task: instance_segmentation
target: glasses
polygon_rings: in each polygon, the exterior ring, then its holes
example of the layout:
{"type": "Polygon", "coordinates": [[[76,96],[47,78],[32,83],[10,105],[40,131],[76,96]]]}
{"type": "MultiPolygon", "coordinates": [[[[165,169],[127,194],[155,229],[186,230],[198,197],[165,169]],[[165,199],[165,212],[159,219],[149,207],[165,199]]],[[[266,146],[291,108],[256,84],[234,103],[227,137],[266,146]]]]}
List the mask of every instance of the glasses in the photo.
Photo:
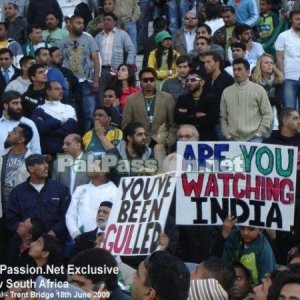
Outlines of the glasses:
{"type": "Polygon", "coordinates": [[[155,77],[149,77],[147,78],[143,78],[140,80],[144,83],[152,82],[150,83],[152,83],[156,80],[155,77]]]}
{"type": "Polygon", "coordinates": [[[196,77],[189,77],[188,76],[187,81],[193,83],[197,81],[201,81],[203,79],[196,77]]]}
{"type": "Polygon", "coordinates": [[[185,20],[196,20],[198,18],[196,17],[185,17],[185,20]]]}

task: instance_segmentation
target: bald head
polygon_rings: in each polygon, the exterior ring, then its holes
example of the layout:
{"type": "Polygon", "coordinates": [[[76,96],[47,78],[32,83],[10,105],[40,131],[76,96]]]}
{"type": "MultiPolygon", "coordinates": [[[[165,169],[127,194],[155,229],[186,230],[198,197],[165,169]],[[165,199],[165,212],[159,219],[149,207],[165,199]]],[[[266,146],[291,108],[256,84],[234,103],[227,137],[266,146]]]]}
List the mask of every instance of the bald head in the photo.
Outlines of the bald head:
{"type": "Polygon", "coordinates": [[[63,147],[64,152],[70,155],[75,158],[79,156],[83,151],[83,147],[84,148],[82,139],[80,135],[73,133],[75,134],[70,134],[65,137],[63,147]]]}
{"type": "Polygon", "coordinates": [[[180,127],[177,133],[177,137],[178,141],[198,141],[199,139],[199,134],[195,126],[189,124],[185,124],[180,127]]]}

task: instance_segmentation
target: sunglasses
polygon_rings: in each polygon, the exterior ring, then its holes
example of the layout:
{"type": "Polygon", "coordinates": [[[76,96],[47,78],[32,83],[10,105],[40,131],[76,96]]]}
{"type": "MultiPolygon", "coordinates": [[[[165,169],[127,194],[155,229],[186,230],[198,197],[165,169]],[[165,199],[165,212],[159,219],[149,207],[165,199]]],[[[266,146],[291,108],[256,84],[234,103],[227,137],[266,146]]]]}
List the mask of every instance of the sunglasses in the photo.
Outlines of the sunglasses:
{"type": "Polygon", "coordinates": [[[155,77],[150,77],[146,78],[142,78],[141,81],[144,83],[148,83],[149,82],[154,83],[152,82],[156,81],[155,77]]]}
{"type": "Polygon", "coordinates": [[[189,77],[188,76],[187,81],[193,83],[197,81],[201,81],[203,79],[196,77],[189,77]]]}

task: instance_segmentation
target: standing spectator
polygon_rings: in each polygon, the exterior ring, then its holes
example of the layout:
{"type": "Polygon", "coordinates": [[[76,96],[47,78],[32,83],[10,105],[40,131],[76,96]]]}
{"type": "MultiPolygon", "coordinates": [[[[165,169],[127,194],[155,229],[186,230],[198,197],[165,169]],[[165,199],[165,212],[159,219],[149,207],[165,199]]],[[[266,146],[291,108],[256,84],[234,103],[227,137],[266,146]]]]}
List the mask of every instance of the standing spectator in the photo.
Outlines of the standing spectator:
{"type": "Polygon", "coordinates": [[[129,35],[131,39],[134,46],[135,50],[137,50],[137,27],[136,23],[139,19],[140,15],[140,7],[138,2],[140,1],[136,0],[116,0],[116,6],[114,12],[119,19],[121,26],[129,35]]]}
{"type": "Polygon", "coordinates": [[[35,0],[30,0],[29,3],[27,14],[27,20],[29,24],[30,25],[37,24],[41,26],[42,30],[45,30],[47,27],[45,22],[46,20],[46,16],[49,11],[53,11],[57,17],[59,21],[59,27],[61,27],[62,26],[63,14],[59,4],[58,4],[57,0],[49,0],[45,1],[35,0]]]}
{"type": "Polygon", "coordinates": [[[13,189],[10,195],[7,208],[7,224],[10,230],[13,232],[18,228],[19,223],[31,217],[39,217],[44,221],[47,232],[58,237],[63,241],[65,241],[67,234],[67,229],[65,223],[65,215],[70,203],[70,194],[67,187],[63,186],[59,182],[48,179],[48,165],[45,160],[45,157],[39,154],[31,154],[25,161],[27,169],[30,175],[29,179],[25,182],[20,184],[13,189]]]}
{"type": "Polygon", "coordinates": [[[19,43],[13,39],[9,38],[8,35],[8,27],[7,23],[3,22],[0,22],[0,49],[4,48],[8,48],[12,52],[13,56],[13,63],[17,68],[19,65],[19,61],[23,55],[23,52],[21,47],[19,43]]]}
{"type": "Polygon", "coordinates": [[[125,62],[127,64],[135,64],[135,51],[134,46],[127,32],[116,27],[117,18],[114,13],[104,13],[104,30],[97,35],[95,39],[100,51],[102,58],[102,67],[100,83],[100,103],[103,103],[103,96],[104,90],[108,83],[112,81],[111,70],[117,70],[120,65],[125,62]],[[115,49],[112,53],[111,49],[115,49]]]}
{"type": "Polygon", "coordinates": [[[243,23],[248,25],[251,27],[255,26],[257,23],[259,18],[258,5],[256,0],[241,0],[237,2],[237,1],[233,0],[229,0],[227,3],[228,6],[232,6],[235,10],[236,14],[236,19],[238,23],[243,23]]]}
{"type": "Polygon", "coordinates": [[[142,91],[130,96],[126,105],[123,118],[122,127],[123,129],[132,121],[138,122],[142,124],[146,131],[147,137],[147,142],[153,148],[158,142],[162,143],[158,139],[158,130],[163,124],[166,128],[166,138],[163,142],[164,146],[170,147],[175,143],[177,128],[173,118],[174,110],[174,101],[171,95],[167,94],[167,93],[156,90],[157,72],[153,69],[148,67],[141,70],[139,74],[139,77],[141,84],[142,91]]]}
{"type": "Polygon", "coordinates": [[[28,31],[28,39],[27,41],[22,47],[24,55],[30,55],[34,57],[35,57],[35,51],[39,48],[44,47],[42,48],[47,48],[49,47],[48,43],[43,40],[41,27],[38,25],[30,25],[28,28],[27,33],[28,31]]]}
{"type": "Polygon", "coordinates": [[[59,160],[55,160],[52,172],[52,179],[57,181],[69,188],[71,195],[74,191],[80,185],[86,184],[91,180],[87,176],[85,172],[76,172],[76,168],[80,165],[80,160],[85,161],[88,159],[84,152],[84,148],[82,139],[80,135],[76,134],[69,134],[64,138],[63,147],[64,153],[71,156],[74,160],[72,166],[68,166],[62,171],[59,170],[59,160]]]}
{"type": "Polygon", "coordinates": [[[77,131],[77,119],[75,111],[73,107],[69,105],[61,103],[61,100],[63,96],[62,87],[60,83],[56,81],[47,82],[45,88],[46,94],[45,103],[34,110],[32,115],[32,119],[36,124],[40,134],[42,153],[45,154],[49,154],[55,157],[57,153],[63,153],[63,139],[69,134],[77,131]]]}
{"type": "Polygon", "coordinates": [[[16,4],[18,8],[18,14],[24,18],[26,18],[27,12],[28,2],[30,1],[26,0],[2,0],[0,5],[1,7],[1,21],[4,21],[5,19],[5,9],[4,9],[6,4],[11,3],[16,4]]]}
{"type": "Polygon", "coordinates": [[[300,83],[299,79],[300,69],[300,34],[300,11],[292,11],[289,16],[291,24],[291,29],[284,32],[279,35],[275,43],[275,47],[276,51],[279,70],[284,74],[284,88],[283,107],[292,107],[296,108],[299,107],[300,101],[300,83]]]}
{"type": "Polygon", "coordinates": [[[283,75],[281,71],[275,66],[274,61],[272,55],[264,53],[261,57],[257,62],[256,68],[254,70],[252,76],[252,81],[262,86],[266,91],[272,107],[273,113],[273,121],[271,130],[277,130],[279,127],[278,118],[278,114],[280,113],[282,106],[281,102],[283,94],[283,75]]]}
{"type": "Polygon", "coordinates": [[[46,95],[45,90],[45,85],[47,81],[47,75],[46,75],[44,66],[41,64],[35,64],[28,68],[28,76],[31,83],[28,88],[26,92],[23,95],[23,99],[22,103],[24,114],[26,117],[31,118],[33,110],[40,105],[44,104],[46,95]]]}
{"type": "Polygon", "coordinates": [[[109,86],[105,89],[104,94],[104,107],[110,109],[111,113],[111,123],[119,128],[121,128],[123,112],[119,104],[120,102],[120,95],[117,89],[113,87],[109,86]]]}
{"type": "Polygon", "coordinates": [[[145,40],[148,36],[148,25],[150,17],[150,4],[151,0],[141,0],[139,1],[140,9],[141,13],[139,21],[138,36],[138,48],[137,53],[139,54],[143,54],[144,50],[144,46],[145,40]]]}
{"type": "MultiPolygon", "coordinates": [[[[251,27],[245,24],[238,24],[235,28],[235,33],[238,40],[246,45],[246,51],[247,49],[246,58],[250,64],[256,64],[257,59],[264,53],[264,50],[261,44],[257,42],[254,42],[252,38],[252,31],[251,27]]],[[[232,61],[232,55],[231,48],[229,48],[228,51],[228,59],[231,63],[232,61]]]]}
{"type": "Polygon", "coordinates": [[[27,23],[23,17],[19,15],[19,10],[17,5],[13,3],[9,3],[5,5],[5,21],[7,22],[8,26],[8,37],[13,39],[17,41],[20,45],[22,45],[26,42],[27,36],[27,23]]]}
{"type": "Polygon", "coordinates": [[[5,147],[4,143],[7,137],[7,133],[9,132],[21,122],[26,124],[30,126],[33,131],[33,136],[32,140],[28,146],[32,153],[41,153],[40,140],[38,132],[34,122],[27,118],[23,116],[21,95],[15,91],[8,91],[3,94],[2,99],[3,109],[4,109],[2,118],[0,120],[0,151],[3,151],[5,147]]]}
{"type": "Polygon", "coordinates": [[[165,80],[173,78],[177,76],[176,63],[176,59],[181,55],[177,51],[172,48],[171,35],[166,31],[161,31],[156,35],[155,40],[157,44],[157,48],[150,53],[148,61],[148,67],[155,69],[157,73],[158,85],[159,90],[162,84],[165,80]]]}
{"type": "Polygon", "coordinates": [[[249,73],[250,67],[249,62],[242,58],[239,58],[233,61],[233,69],[235,84],[225,89],[222,95],[220,110],[220,118],[223,134],[227,140],[231,140],[255,142],[260,142],[268,135],[271,125],[273,115],[271,105],[264,88],[259,85],[249,81],[249,73]]]}
{"type": "Polygon", "coordinates": [[[153,20],[153,33],[151,36],[144,39],[143,52],[144,52],[142,66],[143,68],[147,66],[150,53],[152,51],[157,47],[157,45],[155,41],[155,37],[158,32],[167,30],[167,23],[166,19],[162,17],[159,17],[153,20]]]}
{"type": "Polygon", "coordinates": [[[82,94],[78,117],[82,121],[81,130],[86,131],[90,129],[92,120],[93,112],[96,106],[95,94],[99,89],[99,72],[100,68],[99,59],[99,50],[94,38],[83,32],[84,24],[83,18],[79,16],[72,16],[70,23],[70,35],[62,40],[60,44],[60,50],[64,59],[63,65],[71,70],[78,79],[82,94]]]}
{"type": "Polygon", "coordinates": [[[185,16],[184,21],[185,19],[185,25],[181,28],[175,33],[174,34],[172,38],[172,45],[174,49],[182,55],[186,55],[195,48],[196,31],[198,23],[198,19],[195,11],[189,11],[185,16]]]}
{"type": "Polygon", "coordinates": [[[6,48],[2,48],[4,49],[0,49],[0,65],[1,69],[0,76],[0,97],[2,96],[5,89],[7,85],[21,75],[21,70],[17,68],[13,65],[13,55],[12,51],[6,48]]]}
{"type": "Polygon", "coordinates": [[[163,84],[161,90],[170,94],[171,94],[176,104],[178,97],[188,92],[189,91],[187,83],[188,79],[188,77],[191,67],[191,61],[189,57],[185,55],[183,55],[178,57],[176,61],[177,71],[178,76],[174,78],[166,80],[163,84]]]}
{"type": "Polygon", "coordinates": [[[176,34],[175,33],[184,23],[184,18],[189,10],[190,10],[190,1],[182,0],[170,0],[167,2],[168,10],[168,14],[170,23],[169,24],[169,29],[172,34],[176,34]]]}
{"type": "Polygon", "coordinates": [[[9,82],[6,87],[5,91],[13,90],[11,91],[18,91],[21,93],[19,94],[24,94],[27,90],[30,84],[30,81],[28,75],[28,70],[35,62],[35,61],[34,57],[30,56],[23,56],[20,61],[20,63],[22,74],[15,79],[9,82]]]}
{"type": "Polygon", "coordinates": [[[47,44],[53,47],[54,46],[58,47],[62,39],[68,36],[70,34],[67,30],[59,28],[59,19],[53,11],[50,11],[45,15],[45,19],[46,29],[42,31],[43,38],[47,44]]]}
{"type": "Polygon", "coordinates": [[[204,73],[205,73],[204,66],[204,61],[205,55],[209,50],[210,52],[211,44],[211,39],[203,36],[201,36],[197,38],[196,44],[197,56],[195,56],[192,60],[192,68],[196,69],[194,70],[199,70],[204,73]]]}
{"type": "Polygon", "coordinates": [[[220,13],[222,9],[222,5],[219,3],[214,4],[210,3],[207,3],[205,6],[206,18],[205,24],[209,26],[210,27],[212,31],[212,35],[214,35],[215,32],[225,25],[223,20],[220,16],[220,13]]]}
{"type": "Polygon", "coordinates": [[[136,84],[135,71],[133,66],[128,64],[121,64],[118,68],[118,70],[116,76],[117,79],[114,84],[114,87],[118,89],[120,94],[121,94],[120,101],[120,105],[123,110],[125,106],[126,105],[128,96],[129,96],[136,93],[141,90],[136,86],[136,84]]]}

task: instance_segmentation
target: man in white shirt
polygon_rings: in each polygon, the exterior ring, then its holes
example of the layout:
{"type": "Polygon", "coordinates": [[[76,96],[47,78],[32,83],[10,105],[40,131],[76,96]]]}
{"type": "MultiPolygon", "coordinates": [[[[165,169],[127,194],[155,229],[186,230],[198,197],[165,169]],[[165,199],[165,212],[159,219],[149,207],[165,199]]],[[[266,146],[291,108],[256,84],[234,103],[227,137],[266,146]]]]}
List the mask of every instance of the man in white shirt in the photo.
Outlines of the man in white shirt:
{"type": "Polygon", "coordinates": [[[32,117],[32,119],[37,126],[41,136],[41,141],[42,153],[45,154],[55,155],[63,152],[63,139],[69,134],[77,131],[77,117],[74,108],[70,105],[60,103],[63,96],[63,90],[61,84],[56,81],[46,83],[46,98],[45,103],[34,110],[32,117]]]}
{"type": "Polygon", "coordinates": [[[291,24],[291,29],[284,32],[279,35],[275,43],[275,47],[277,56],[278,66],[280,71],[284,73],[284,90],[283,105],[284,107],[299,108],[300,100],[300,11],[292,11],[289,16],[291,24]]]}
{"type": "Polygon", "coordinates": [[[14,90],[19,92],[23,94],[27,91],[29,86],[31,82],[28,76],[28,71],[29,67],[33,65],[35,61],[34,57],[30,56],[23,56],[20,60],[20,65],[22,72],[22,74],[15,79],[9,82],[6,87],[4,91],[14,90]]]}
{"type": "Polygon", "coordinates": [[[3,109],[4,107],[3,115],[0,119],[0,151],[3,151],[5,147],[4,143],[7,137],[8,132],[12,131],[12,129],[16,127],[20,122],[28,125],[32,128],[33,132],[33,137],[31,141],[28,146],[32,153],[41,153],[40,140],[38,131],[34,122],[27,118],[23,117],[22,104],[21,96],[18,92],[14,91],[8,91],[3,94],[2,99],[3,109]]]}

